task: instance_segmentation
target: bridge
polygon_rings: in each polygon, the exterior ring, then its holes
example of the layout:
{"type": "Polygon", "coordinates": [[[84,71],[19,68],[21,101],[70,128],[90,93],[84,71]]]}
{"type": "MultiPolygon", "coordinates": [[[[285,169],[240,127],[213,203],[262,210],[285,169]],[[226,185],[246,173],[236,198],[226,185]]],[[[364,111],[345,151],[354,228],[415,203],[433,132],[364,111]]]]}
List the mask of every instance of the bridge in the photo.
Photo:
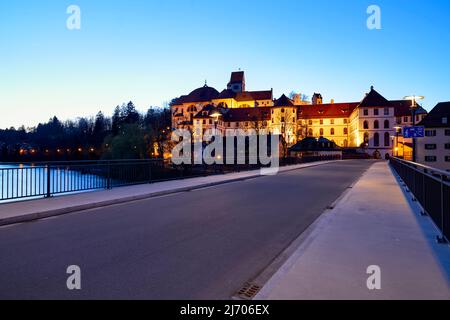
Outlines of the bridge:
{"type": "Polygon", "coordinates": [[[380,299],[450,298],[450,248],[444,241],[448,226],[447,178],[441,177],[442,206],[427,206],[425,189],[436,188],[437,172],[426,172],[399,161],[392,164],[367,160],[347,160],[343,161],[326,161],[283,167],[276,176],[260,176],[256,170],[117,188],[109,190],[3,204],[0,208],[0,298],[41,299],[47,298],[68,299],[296,299],[339,299],[343,298],[380,299]],[[81,269],[81,290],[67,290],[67,267],[74,265],[81,269]],[[369,266],[380,266],[382,290],[368,288],[369,266]],[[419,187],[419,179],[430,184],[419,187]],[[443,212],[441,222],[436,210],[443,212]]]}

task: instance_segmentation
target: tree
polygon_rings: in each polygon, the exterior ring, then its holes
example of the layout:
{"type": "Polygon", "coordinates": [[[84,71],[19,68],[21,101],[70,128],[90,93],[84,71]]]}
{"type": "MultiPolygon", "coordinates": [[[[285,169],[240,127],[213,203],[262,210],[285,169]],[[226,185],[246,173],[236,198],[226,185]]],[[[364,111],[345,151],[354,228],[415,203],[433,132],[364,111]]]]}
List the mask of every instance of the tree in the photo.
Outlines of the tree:
{"type": "Polygon", "coordinates": [[[142,159],[146,158],[147,150],[147,143],[145,139],[145,135],[143,131],[138,124],[125,124],[120,134],[113,136],[111,135],[106,138],[105,143],[110,146],[108,150],[105,153],[103,158],[108,159],[142,159]]]}

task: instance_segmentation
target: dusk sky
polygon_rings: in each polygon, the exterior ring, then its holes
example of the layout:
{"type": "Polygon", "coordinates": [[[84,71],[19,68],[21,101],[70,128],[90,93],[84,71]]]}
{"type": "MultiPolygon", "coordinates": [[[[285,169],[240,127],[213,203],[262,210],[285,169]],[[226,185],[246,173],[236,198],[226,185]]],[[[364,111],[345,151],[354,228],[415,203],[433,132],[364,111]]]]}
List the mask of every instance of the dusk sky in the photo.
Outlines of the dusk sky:
{"type": "Polygon", "coordinates": [[[100,109],[109,116],[116,105],[133,100],[140,111],[163,103],[203,85],[205,81],[220,91],[225,88],[232,70],[245,70],[248,90],[274,89],[275,96],[295,91],[311,96],[315,92],[321,92],[326,103],[333,98],[336,102],[359,101],[372,85],[388,99],[401,99],[404,95],[418,94],[427,96],[423,104],[429,111],[438,101],[450,101],[450,1],[374,0],[317,0],[313,1],[295,0],[264,1],[260,0],[109,0],[30,0],[0,1],[0,109],[0,128],[37,125],[55,115],[62,120],[95,115],[100,109]],[[372,4],[380,5],[382,30],[370,30],[366,27],[367,7],[372,4]],[[73,3],[81,8],[81,30],[66,29],[67,7],[73,3]]]}

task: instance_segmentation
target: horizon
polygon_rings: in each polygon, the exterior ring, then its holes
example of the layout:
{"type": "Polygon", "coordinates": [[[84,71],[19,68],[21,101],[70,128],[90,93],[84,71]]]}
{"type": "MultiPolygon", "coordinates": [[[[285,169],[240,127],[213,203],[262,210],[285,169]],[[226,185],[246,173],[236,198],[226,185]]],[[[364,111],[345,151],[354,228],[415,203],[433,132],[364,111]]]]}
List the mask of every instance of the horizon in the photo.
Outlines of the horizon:
{"type": "Polygon", "coordinates": [[[382,30],[370,30],[366,27],[367,7],[373,3],[364,0],[333,2],[322,0],[313,3],[293,0],[273,1],[248,1],[242,4],[235,0],[208,2],[201,0],[162,2],[126,1],[54,1],[46,0],[37,2],[23,0],[12,3],[0,3],[0,38],[9,50],[0,51],[0,60],[4,62],[0,83],[3,110],[8,110],[8,117],[0,117],[0,128],[34,127],[55,116],[62,121],[85,117],[93,117],[99,110],[109,117],[117,105],[133,100],[138,111],[143,112],[152,106],[163,107],[164,103],[202,86],[205,82],[220,91],[225,88],[231,72],[240,69],[246,72],[248,90],[263,90],[274,89],[274,98],[296,91],[309,96],[320,91],[326,103],[333,99],[337,102],[359,102],[372,85],[389,100],[397,100],[412,94],[424,95],[423,107],[429,111],[439,102],[450,101],[447,93],[450,62],[446,58],[450,53],[450,26],[444,22],[449,20],[450,3],[429,3],[421,1],[376,1],[381,10],[382,30]],[[67,30],[67,6],[77,4],[81,10],[81,30],[67,30]],[[280,18],[269,19],[274,15],[280,18]]]}

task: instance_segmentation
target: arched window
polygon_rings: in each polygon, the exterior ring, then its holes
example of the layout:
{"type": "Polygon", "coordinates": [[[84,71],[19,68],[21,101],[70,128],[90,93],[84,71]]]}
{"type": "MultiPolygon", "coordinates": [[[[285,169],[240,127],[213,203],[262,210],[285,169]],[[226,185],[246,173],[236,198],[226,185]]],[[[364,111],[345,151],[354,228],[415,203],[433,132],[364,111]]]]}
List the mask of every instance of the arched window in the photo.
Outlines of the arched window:
{"type": "Polygon", "coordinates": [[[333,128],[331,128],[330,133],[330,135],[334,135],[335,133],[335,129],[333,128]]]}
{"type": "Polygon", "coordinates": [[[385,129],[389,129],[390,128],[390,124],[389,120],[385,120],[384,123],[384,127],[385,129]]]}
{"type": "Polygon", "coordinates": [[[366,132],[364,134],[364,143],[368,144],[369,142],[369,134],[370,133],[366,132]]]}
{"type": "Polygon", "coordinates": [[[380,121],[376,120],[374,122],[374,129],[379,129],[379,122],[380,121]]]}
{"type": "Polygon", "coordinates": [[[308,131],[308,136],[313,136],[313,129],[310,128],[308,131]]]}
{"type": "Polygon", "coordinates": [[[324,133],[324,129],[322,128],[320,128],[320,136],[323,137],[324,133]]]}
{"type": "Polygon", "coordinates": [[[380,143],[380,140],[379,133],[375,133],[374,136],[374,145],[375,147],[379,147],[380,143]]]}
{"type": "Polygon", "coordinates": [[[390,136],[389,132],[386,132],[384,135],[384,146],[389,147],[390,145],[390,136]]]}
{"type": "Polygon", "coordinates": [[[363,127],[365,128],[363,129],[369,129],[369,126],[368,121],[364,121],[363,127]]]}

